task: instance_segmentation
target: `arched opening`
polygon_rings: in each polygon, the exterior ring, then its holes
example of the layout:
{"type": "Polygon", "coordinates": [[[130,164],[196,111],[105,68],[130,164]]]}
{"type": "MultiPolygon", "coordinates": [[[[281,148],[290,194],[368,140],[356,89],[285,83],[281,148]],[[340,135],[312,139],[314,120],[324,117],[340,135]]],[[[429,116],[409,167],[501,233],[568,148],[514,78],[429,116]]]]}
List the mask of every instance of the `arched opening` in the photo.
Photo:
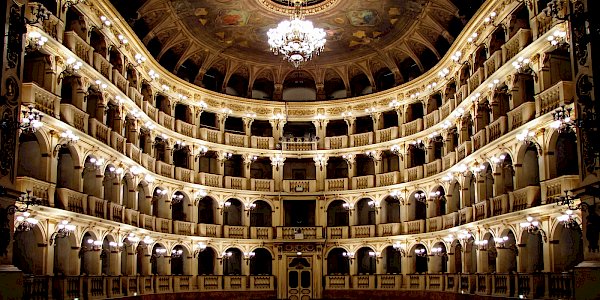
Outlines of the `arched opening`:
{"type": "Polygon", "coordinates": [[[223,254],[223,275],[227,276],[238,275],[242,275],[242,271],[241,267],[242,261],[242,253],[239,249],[235,248],[228,248],[223,254]]]}
{"type": "Polygon", "coordinates": [[[479,71],[477,70],[484,67],[484,64],[487,59],[487,51],[486,47],[482,44],[476,51],[474,55],[474,60],[473,71],[476,72],[479,71]]]}
{"type": "Polygon", "coordinates": [[[493,171],[489,163],[487,163],[487,162],[483,164],[484,168],[480,174],[482,181],[483,179],[483,183],[481,186],[483,189],[484,193],[482,193],[485,198],[486,199],[490,199],[494,197],[494,178],[493,171]]]}
{"type": "Polygon", "coordinates": [[[185,104],[179,103],[178,102],[175,106],[175,120],[179,120],[186,123],[191,124],[193,123],[192,119],[193,119],[191,110],[189,106],[185,104]]]}
{"type": "MultiPolygon", "coordinates": [[[[119,74],[123,75],[123,61],[121,53],[114,47],[111,47],[109,53],[109,61],[112,66],[113,66],[113,70],[117,70],[119,74]]],[[[127,92],[129,91],[125,91],[123,92],[127,92]]]]}
{"type": "Polygon", "coordinates": [[[253,179],[273,179],[272,172],[272,167],[270,159],[262,157],[263,158],[258,158],[254,161],[251,163],[250,172],[250,177],[253,179]]]}
{"type": "Polygon", "coordinates": [[[521,4],[517,10],[515,10],[510,18],[510,23],[508,33],[509,31],[509,39],[519,32],[520,29],[529,29],[530,27],[529,22],[530,18],[529,17],[529,13],[528,9],[525,4],[521,4]]]}
{"type": "Polygon", "coordinates": [[[518,250],[515,236],[511,229],[505,229],[499,237],[495,238],[495,247],[497,251],[497,267],[496,271],[499,273],[512,273],[517,272],[517,262],[518,250]]]}
{"type": "Polygon", "coordinates": [[[171,217],[171,209],[167,205],[168,202],[167,199],[168,190],[157,186],[154,190],[152,198],[152,215],[156,217],[168,219],[172,218],[171,217]]]}
{"type": "Polygon", "coordinates": [[[526,148],[521,169],[522,170],[520,180],[519,188],[530,186],[538,186],[540,181],[539,170],[538,149],[535,143],[529,143],[526,148]]]}
{"type": "Polygon", "coordinates": [[[244,127],[244,123],[242,119],[237,117],[230,117],[232,116],[226,118],[225,123],[225,130],[226,132],[230,132],[238,134],[245,134],[244,127]]]}
{"type": "Polygon", "coordinates": [[[401,61],[398,65],[398,67],[402,76],[404,80],[403,82],[408,82],[416,78],[422,74],[423,72],[420,67],[412,58],[408,57],[407,57],[401,61]]]}
{"type": "Polygon", "coordinates": [[[272,210],[270,205],[266,202],[262,200],[258,200],[252,203],[255,205],[250,214],[250,227],[272,227],[272,210]]]}
{"type": "Polygon", "coordinates": [[[101,161],[97,158],[92,156],[88,156],[85,161],[84,166],[82,173],[83,181],[83,193],[92,196],[100,198],[101,194],[100,189],[102,185],[100,169],[102,166],[101,161]]]}
{"type": "Polygon", "coordinates": [[[346,178],[348,178],[348,165],[346,161],[342,158],[338,157],[332,157],[328,159],[327,168],[327,179],[346,178]]]}
{"type": "Polygon", "coordinates": [[[365,225],[375,225],[376,210],[375,205],[375,201],[371,199],[367,198],[363,198],[358,201],[356,205],[356,225],[360,226],[365,225]]]}
{"type": "Polygon", "coordinates": [[[155,97],[155,107],[161,112],[169,116],[171,116],[171,102],[168,96],[160,93],[157,93],[155,97]]]}
{"type": "Polygon", "coordinates": [[[41,180],[46,180],[45,167],[45,162],[43,165],[42,152],[38,140],[35,134],[31,134],[23,132],[19,137],[19,146],[18,159],[17,176],[29,177],[41,180]]]}
{"type": "Polygon", "coordinates": [[[224,74],[216,68],[212,67],[204,74],[202,81],[202,86],[207,89],[213,91],[217,92],[221,92],[222,87],[224,79],[224,74]]]}
{"type": "Polygon", "coordinates": [[[201,199],[198,203],[198,223],[203,224],[215,224],[216,203],[214,199],[210,197],[206,196],[201,199]]]}
{"type": "Polygon", "coordinates": [[[191,221],[191,217],[189,212],[189,208],[191,205],[189,198],[187,195],[179,191],[178,191],[173,194],[171,202],[172,210],[172,219],[175,221],[182,221],[189,222],[191,221]]]}
{"type": "Polygon", "coordinates": [[[472,274],[477,273],[477,253],[475,245],[475,241],[473,237],[471,236],[466,242],[464,248],[465,254],[464,252],[465,262],[465,273],[467,273],[472,274]]]}
{"type": "Polygon", "coordinates": [[[123,204],[126,208],[131,209],[137,209],[137,206],[135,204],[135,192],[133,184],[133,178],[131,174],[130,173],[126,173],[121,181],[121,187],[123,199],[123,204]]]}
{"type": "Polygon", "coordinates": [[[441,107],[443,105],[442,96],[441,92],[437,92],[433,94],[428,98],[426,108],[427,106],[427,114],[429,114],[435,111],[441,107]]]}
{"type": "Polygon", "coordinates": [[[400,223],[401,221],[401,205],[399,199],[392,197],[389,196],[384,199],[383,204],[383,210],[385,213],[385,223],[400,223]]]}
{"type": "Polygon", "coordinates": [[[202,173],[218,174],[219,170],[219,165],[220,163],[217,158],[217,153],[214,151],[208,151],[205,155],[201,156],[199,160],[198,159],[199,167],[199,172],[202,173]]]}
{"type": "Polygon", "coordinates": [[[410,195],[409,200],[409,206],[410,204],[409,210],[408,221],[421,220],[425,220],[427,215],[427,211],[426,196],[425,192],[421,191],[415,191],[410,195]]]}
{"type": "Polygon", "coordinates": [[[135,68],[132,64],[128,64],[127,67],[126,72],[126,76],[129,83],[129,86],[134,88],[134,89],[139,91],[139,83],[136,69],[135,68]]]}
{"type": "Polygon", "coordinates": [[[330,120],[326,128],[326,136],[329,137],[340,136],[344,136],[348,135],[348,127],[345,121],[343,120],[330,120]]]}
{"type": "Polygon", "coordinates": [[[465,62],[462,67],[460,71],[459,83],[460,87],[467,84],[467,80],[470,78],[471,74],[471,66],[467,63],[465,62]]]}
{"type": "Polygon", "coordinates": [[[367,75],[361,71],[355,69],[355,75],[351,77],[350,82],[350,87],[351,97],[355,97],[372,93],[373,92],[373,88],[367,75]]]}
{"type": "Polygon", "coordinates": [[[441,186],[437,186],[431,191],[430,196],[431,202],[433,215],[434,217],[441,216],[445,215],[447,212],[447,200],[445,191],[443,187],[441,186]]]}
{"type": "Polygon", "coordinates": [[[187,260],[189,255],[187,249],[180,245],[176,245],[171,252],[171,256],[170,260],[171,266],[171,275],[189,275],[188,264],[187,260]]]}
{"type": "Polygon", "coordinates": [[[406,120],[405,122],[407,123],[423,118],[424,114],[423,104],[420,102],[417,102],[409,104],[406,110],[406,120]]]}
{"type": "Polygon", "coordinates": [[[226,90],[226,94],[235,96],[246,97],[248,92],[249,79],[249,72],[244,66],[236,71],[229,79],[227,83],[226,90]]]}
{"type": "Polygon", "coordinates": [[[357,270],[359,275],[368,274],[376,274],[376,259],[377,253],[368,247],[362,247],[357,251],[356,256],[357,270]]]}
{"type": "Polygon", "coordinates": [[[384,67],[375,72],[374,77],[377,91],[381,91],[389,89],[395,86],[395,76],[388,67],[384,67]]]}
{"type": "Polygon", "coordinates": [[[266,70],[261,72],[255,80],[252,86],[252,93],[251,97],[254,99],[258,99],[267,100],[273,99],[273,94],[275,89],[275,85],[272,77],[272,73],[266,70]]]}
{"type": "Polygon", "coordinates": [[[448,195],[448,204],[447,202],[448,213],[452,213],[457,212],[462,208],[461,203],[461,187],[459,182],[458,181],[454,181],[451,185],[451,189],[450,190],[451,194],[448,195]]]}
{"type": "Polygon", "coordinates": [[[140,182],[137,186],[137,199],[138,207],[139,211],[141,214],[150,215],[152,214],[151,210],[151,203],[150,199],[146,198],[148,197],[148,191],[147,193],[148,188],[146,183],[144,182],[140,182]]]}
{"type": "Polygon", "coordinates": [[[105,169],[104,173],[104,177],[102,182],[104,195],[104,199],[110,202],[114,203],[121,204],[120,197],[121,195],[119,186],[120,180],[116,167],[112,165],[108,165],[105,169]]]}
{"type": "Polygon", "coordinates": [[[223,219],[224,225],[235,226],[242,226],[243,208],[243,204],[238,199],[232,198],[227,200],[224,204],[223,211],[223,219]]]}
{"type": "Polygon", "coordinates": [[[416,144],[410,144],[408,147],[408,154],[409,158],[408,163],[408,168],[410,168],[418,166],[425,164],[426,156],[425,148],[422,142],[421,143],[417,142],[416,144]]]}
{"type": "Polygon", "coordinates": [[[579,263],[583,261],[583,237],[581,229],[579,225],[573,226],[575,224],[567,225],[568,223],[563,223],[556,226],[553,236],[553,241],[551,245],[553,248],[553,261],[554,272],[568,272],[573,270],[579,263]]]}
{"type": "Polygon", "coordinates": [[[558,136],[556,143],[555,149],[556,161],[556,176],[558,177],[566,175],[579,175],[579,164],[577,163],[578,159],[577,143],[577,139],[574,133],[570,132],[561,132],[558,136]]]}
{"type": "Polygon", "coordinates": [[[327,208],[327,227],[334,227],[349,226],[349,214],[348,210],[344,207],[345,201],[341,200],[333,200],[327,208]]]}
{"type": "Polygon", "coordinates": [[[463,195],[462,208],[469,207],[473,205],[477,201],[475,191],[476,180],[475,176],[471,173],[469,173],[467,177],[465,179],[465,183],[468,187],[467,191],[463,193],[463,195]]]}
{"type": "Polygon", "coordinates": [[[504,153],[499,156],[500,160],[498,164],[499,171],[501,180],[501,184],[499,184],[499,191],[495,194],[498,195],[503,194],[514,191],[514,170],[513,166],[512,159],[508,154],[504,153]]]}
{"type": "Polygon", "coordinates": [[[14,234],[13,251],[13,264],[21,270],[24,274],[33,275],[44,275],[44,248],[39,246],[42,242],[43,239],[41,229],[36,225],[29,230],[22,231],[16,230],[14,234]]]}
{"type": "Polygon", "coordinates": [[[86,113],[88,114],[90,119],[96,119],[102,123],[104,123],[104,100],[100,91],[95,87],[91,86],[88,90],[88,95],[84,96],[86,104],[86,113]]]}
{"type": "Polygon", "coordinates": [[[539,230],[529,231],[527,229],[522,233],[521,240],[520,251],[519,255],[521,259],[520,260],[520,264],[521,272],[530,273],[540,272],[544,271],[544,259],[543,248],[544,238],[539,230]]]}
{"type": "Polygon", "coordinates": [[[345,275],[349,274],[350,270],[350,264],[348,256],[349,256],[345,249],[341,248],[335,248],[328,252],[327,259],[327,275],[345,275]]]}
{"type": "Polygon", "coordinates": [[[402,253],[398,250],[397,250],[392,246],[387,246],[384,251],[385,262],[384,267],[384,272],[387,274],[402,274],[402,253]]]}
{"type": "Polygon", "coordinates": [[[244,160],[242,156],[243,155],[236,154],[234,155],[233,155],[223,163],[224,169],[224,176],[238,177],[242,177],[243,176],[244,164],[244,160]]]}
{"type": "Polygon", "coordinates": [[[505,28],[502,26],[498,26],[494,32],[493,33],[490,41],[490,45],[489,50],[490,56],[494,54],[496,52],[501,50],[503,45],[506,43],[506,39],[505,28]]]}
{"type": "Polygon", "coordinates": [[[448,273],[448,255],[445,244],[442,242],[437,242],[432,249],[430,258],[429,259],[429,272],[434,273],[448,273]]]}
{"type": "Polygon", "coordinates": [[[451,246],[453,257],[453,261],[449,262],[454,265],[454,273],[458,274],[463,273],[462,255],[463,251],[463,247],[456,239],[451,246]]]}
{"type": "Polygon", "coordinates": [[[263,137],[273,137],[272,126],[268,121],[264,120],[254,120],[251,125],[251,134],[252,136],[263,137]]]}
{"type": "Polygon", "coordinates": [[[421,51],[419,56],[419,60],[425,70],[428,70],[434,67],[438,61],[438,57],[436,55],[431,49],[427,47],[423,47],[421,51]]]}
{"type": "Polygon", "coordinates": [[[250,275],[261,275],[263,276],[268,275],[272,275],[272,265],[273,259],[270,252],[263,248],[258,248],[253,251],[254,255],[250,261],[250,275]]]}
{"type": "Polygon", "coordinates": [[[344,82],[337,72],[331,69],[328,69],[325,74],[324,86],[325,98],[328,99],[342,99],[348,97],[346,87],[344,82]]]}
{"type": "MultiPolygon", "coordinates": [[[[87,41],[87,37],[88,33],[85,21],[85,17],[74,7],[69,7],[67,11],[66,19],[65,24],[65,37],[68,32],[72,31],[80,38],[84,41],[87,41]]],[[[63,39],[63,43],[67,43],[67,39],[63,39]]]]}
{"type": "Polygon", "coordinates": [[[160,137],[156,137],[152,145],[154,148],[155,160],[165,162],[166,160],[166,140],[160,137]]]}
{"type": "Polygon", "coordinates": [[[211,112],[205,111],[204,110],[200,116],[200,127],[203,127],[213,129],[218,129],[218,126],[216,114],[211,112]]]}
{"type": "Polygon", "coordinates": [[[97,253],[102,250],[103,241],[98,241],[92,233],[86,232],[83,236],[79,249],[80,270],[79,275],[100,275],[100,268],[101,264],[100,253],[97,253]]]}
{"type": "Polygon", "coordinates": [[[394,127],[398,127],[398,114],[396,111],[392,110],[393,111],[387,111],[382,113],[383,121],[383,128],[381,129],[385,129],[394,127]]]}
{"type": "Polygon", "coordinates": [[[176,75],[187,82],[194,83],[197,75],[200,69],[200,65],[203,60],[203,56],[196,54],[190,58],[186,59],[176,71],[176,75]]]}
{"type": "Polygon", "coordinates": [[[104,36],[98,29],[95,28],[91,30],[90,37],[90,45],[94,50],[95,53],[97,53],[103,57],[101,58],[107,58],[107,47],[106,42],[104,36]]]}
{"type": "Polygon", "coordinates": [[[101,274],[104,275],[117,275],[112,273],[112,265],[110,264],[114,263],[110,243],[115,241],[112,239],[114,238],[106,236],[108,237],[105,237],[102,243],[102,247],[100,251],[100,256],[101,274]]]}
{"type": "Polygon", "coordinates": [[[167,250],[162,244],[157,243],[153,247],[150,258],[151,272],[152,275],[166,275],[167,267],[168,265],[167,258],[165,257],[167,250]]]}
{"type": "Polygon", "coordinates": [[[201,251],[198,255],[198,274],[201,275],[214,275],[215,273],[215,264],[216,256],[215,252],[212,248],[208,247],[205,250],[201,251]]]}
{"type": "Polygon", "coordinates": [[[356,176],[363,176],[374,175],[375,173],[375,164],[372,158],[366,155],[360,154],[355,155],[355,160],[356,176]]]}
{"type": "Polygon", "coordinates": [[[313,101],[317,99],[317,93],[316,84],[314,79],[312,75],[305,71],[300,70],[296,70],[289,73],[286,77],[284,81],[283,86],[282,96],[284,101],[313,101]]]}
{"type": "Polygon", "coordinates": [[[27,54],[24,59],[24,63],[23,82],[26,83],[32,82],[43,88],[47,90],[51,90],[54,86],[54,82],[46,78],[47,71],[50,72],[53,66],[49,62],[51,57],[39,51],[35,51],[27,54]]]}
{"type": "Polygon", "coordinates": [[[370,116],[360,116],[355,119],[355,133],[358,134],[364,133],[373,132],[374,127],[373,120],[370,116]]]}
{"type": "Polygon", "coordinates": [[[428,255],[427,250],[424,245],[420,244],[416,244],[413,248],[410,254],[412,258],[413,265],[413,269],[411,273],[427,273],[428,271],[428,255]]]}
{"type": "Polygon", "coordinates": [[[482,240],[485,244],[479,246],[479,251],[482,252],[484,258],[483,263],[481,267],[480,273],[492,273],[496,272],[496,261],[498,254],[494,238],[489,232],[484,235],[482,240]]]}
{"type": "Polygon", "coordinates": [[[79,263],[77,250],[77,243],[75,240],[75,235],[70,235],[72,236],[61,238],[57,238],[54,240],[53,273],[55,275],[79,275],[79,263]]]}
{"type": "Polygon", "coordinates": [[[173,150],[173,164],[174,166],[179,168],[190,169],[190,163],[191,151],[189,146],[188,145],[182,146],[182,144],[176,144],[173,150]]]}

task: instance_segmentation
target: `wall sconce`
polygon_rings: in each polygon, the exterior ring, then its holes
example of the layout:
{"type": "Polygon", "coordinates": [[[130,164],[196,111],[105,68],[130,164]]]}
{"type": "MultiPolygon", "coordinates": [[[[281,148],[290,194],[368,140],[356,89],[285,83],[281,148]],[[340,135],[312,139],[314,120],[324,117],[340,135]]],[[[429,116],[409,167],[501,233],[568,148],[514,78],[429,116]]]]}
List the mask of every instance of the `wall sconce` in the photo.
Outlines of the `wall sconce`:
{"type": "Polygon", "coordinates": [[[249,252],[244,252],[244,257],[243,257],[246,262],[246,264],[249,264],[250,260],[252,260],[255,256],[255,252],[253,251],[249,252]]]}
{"type": "Polygon", "coordinates": [[[102,26],[110,27],[112,24],[110,20],[109,21],[107,17],[103,15],[103,16],[100,17],[100,19],[102,22],[102,26]]]}
{"type": "Polygon", "coordinates": [[[221,216],[222,215],[224,211],[228,209],[230,206],[231,208],[232,203],[230,201],[226,201],[221,205],[219,206],[220,212],[221,216]]]}
{"type": "Polygon", "coordinates": [[[222,263],[223,265],[223,260],[227,260],[233,256],[233,253],[229,251],[225,252],[224,252],[220,255],[222,256],[218,258],[221,265],[222,263]]]}
{"type": "Polygon", "coordinates": [[[121,45],[119,47],[123,45],[128,44],[128,40],[124,35],[120,34],[118,34],[117,37],[119,40],[121,45]]]}
{"type": "Polygon", "coordinates": [[[6,208],[6,209],[9,214],[13,214],[16,212],[22,212],[24,213],[28,211],[30,206],[34,206],[41,205],[43,200],[40,198],[33,195],[31,190],[27,190],[26,192],[21,194],[16,200],[16,204],[19,204],[19,206],[11,205],[6,208]]]}
{"type": "Polygon", "coordinates": [[[390,106],[388,107],[395,108],[393,109],[399,108],[401,104],[400,103],[397,99],[393,99],[388,105],[390,106]]]}
{"type": "MultiPolygon", "coordinates": [[[[149,246],[150,245],[154,243],[154,240],[148,236],[145,236],[141,243],[138,244],[138,248],[145,249],[147,249],[149,246]]],[[[131,239],[132,242],[137,241],[140,239],[136,237],[132,238],[134,239],[131,239]]]]}
{"type": "Polygon", "coordinates": [[[177,204],[183,202],[184,196],[185,195],[179,194],[174,194],[172,197],[171,202],[171,206],[175,204],[177,204]]]}
{"type": "Polygon", "coordinates": [[[432,192],[429,194],[430,198],[430,200],[437,201],[445,201],[445,195],[444,195],[438,190],[439,191],[432,192]]]}
{"type": "Polygon", "coordinates": [[[563,45],[567,44],[567,32],[563,30],[557,29],[559,30],[554,31],[554,33],[547,38],[548,42],[553,46],[558,47],[564,46],[563,45]]]}
{"type": "Polygon", "coordinates": [[[275,165],[276,170],[279,171],[279,167],[284,165],[285,158],[280,155],[275,155],[277,156],[271,157],[271,163],[274,167],[275,165]]]}
{"type": "Polygon", "coordinates": [[[431,249],[431,256],[439,256],[443,257],[448,255],[447,254],[442,247],[435,247],[431,249]]]}
{"type": "Polygon", "coordinates": [[[345,201],[342,205],[342,207],[348,211],[350,216],[351,214],[352,216],[353,209],[354,211],[354,204],[346,202],[345,201]]]}
{"type": "Polygon", "coordinates": [[[327,160],[329,159],[322,154],[317,154],[313,159],[316,165],[316,167],[317,165],[322,172],[323,170],[323,169],[326,165],[327,167],[327,160]]]}
{"type": "Polygon", "coordinates": [[[51,235],[49,243],[51,247],[53,245],[57,238],[65,238],[69,236],[75,231],[76,227],[75,225],[69,224],[68,220],[64,220],[59,224],[57,226],[57,230],[51,235]]]}
{"type": "Polygon", "coordinates": [[[138,243],[140,241],[139,237],[137,237],[134,233],[130,233],[125,240],[127,245],[132,245],[138,243]]]}
{"type": "Polygon", "coordinates": [[[121,242],[116,242],[112,241],[108,243],[111,250],[111,252],[118,252],[118,253],[122,252],[125,248],[125,244],[121,242]]]}
{"type": "Polygon", "coordinates": [[[256,203],[250,203],[245,205],[245,210],[248,216],[249,214],[250,216],[250,212],[254,210],[256,207],[256,203]]]}
{"type": "Polygon", "coordinates": [[[344,118],[349,117],[347,118],[351,118],[353,116],[353,112],[351,111],[347,111],[349,112],[342,112],[341,116],[344,118]]]}
{"type": "Polygon", "coordinates": [[[207,194],[206,190],[202,189],[201,189],[194,194],[195,201],[194,199],[194,204],[197,205],[203,198],[207,196],[207,194]]]}
{"type": "Polygon", "coordinates": [[[474,243],[477,248],[475,248],[479,251],[487,251],[488,247],[488,240],[476,240],[474,243]]]}
{"type": "Polygon", "coordinates": [[[347,163],[350,170],[352,167],[353,162],[354,164],[355,159],[355,155],[353,154],[343,154],[342,157],[347,163]]]}
{"type": "Polygon", "coordinates": [[[496,18],[497,14],[495,11],[492,11],[489,15],[489,16],[484,19],[484,23],[487,24],[491,22],[496,18]]]}
{"type": "Polygon", "coordinates": [[[442,69],[439,73],[438,71],[438,76],[443,79],[447,77],[446,76],[450,74],[450,70],[447,68],[442,69]]]}
{"type": "Polygon", "coordinates": [[[195,157],[195,161],[197,161],[208,152],[208,148],[205,146],[199,146],[199,150],[197,155],[195,157]]]}
{"type": "Polygon", "coordinates": [[[416,201],[421,202],[425,204],[427,204],[427,198],[425,193],[421,191],[420,191],[416,193],[415,194],[414,196],[416,201]]]}
{"type": "Polygon", "coordinates": [[[79,256],[81,259],[86,252],[93,251],[100,251],[102,248],[103,242],[99,240],[94,240],[90,238],[86,242],[81,248],[79,252],[79,256]]]}
{"type": "Polygon", "coordinates": [[[379,263],[379,261],[382,257],[382,256],[381,252],[377,251],[369,251],[368,255],[376,260],[376,263],[379,263]]]}
{"type": "Polygon", "coordinates": [[[535,138],[535,132],[525,129],[520,133],[516,135],[517,140],[522,142],[529,143],[535,143],[534,136],[535,138]]]}
{"type": "Polygon", "coordinates": [[[59,82],[66,77],[75,76],[82,66],[82,62],[77,60],[76,59],[71,57],[66,60],[65,65],[65,69],[59,74],[58,79],[59,82]]]}
{"type": "Polygon", "coordinates": [[[148,73],[149,77],[150,75],[151,81],[154,80],[156,80],[161,76],[153,70],[150,70],[148,73]]]}
{"type": "Polygon", "coordinates": [[[25,50],[28,52],[34,52],[42,48],[44,44],[48,41],[48,37],[42,36],[39,32],[35,31],[32,31],[28,33],[26,42],[26,46],[25,50]]]}
{"type": "Polygon", "coordinates": [[[401,196],[401,192],[398,190],[392,190],[389,195],[391,197],[396,200],[398,200],[404,206],[405,198],[401,196]]]}
{"type": "Polygon", "coordinates": [[[183,250],[181,249],[173,249],[171,252],[171,258],[181,258],[183,255],[183,250]]]}
{"type": "Polygon", "coordinates": [[[170,89],[170,87],[165,84],[163,84],[162,83],[161,88],[163,91],[164,92],[168,92],[170,89]]]}
{"type": "Polygon", "coordinates": [[[105,90],[108,87],[106,83],[104,83],[100,80],[96,80],[95,82],[96,86],[96,90],[99,91],[105,90]]]}
{"type": "Polygon", "coordinates": [[[427,257],[426,249],[424,248],[417,248],[419,249],[415,249],[415,255],[418,257],[427,257]]]}
{"type": "Polygon", "coordinates": [[[174,145],[173,147],[173,151],[178,151],[183,149],[188,145],[184,142],[179,140],[177,140],[174,145]]]}
{"type": "Polygon", "coordinates": [[[202,252],[207,249],[207,245],[201,242],[199,242],[199,243],[195,245],[195,249],[193,255],[194,258],[197,258],[201,252],[202,252]]]}
{"type": "Polygon", "coordinates": [[[375,159],[377,155],[377,152],[373,150],[368,150],[370,151],[366,151],[365,154],[368,157],[372,159],[375,159]]]}
{"type": "Polygon", "coordinates": [[[31,230],[37,225],[39,221],[35,218],[31,217],[29,212],[23,212],[22,215],[17,216],[16,219],[17,225],[16,223],[15,230],[17,232],[26,232],[31,230]]]}
{"type": "Polygon", "coordinates": [[[347,258],[351,264],[352,264],[355,258],[355,253],[353,252],[344,252],[342,253],[343,257],[347,258]]]}
{"type": "Polygon", "coordinates": [[[224,152],[223,154],[223,158],[226,160],[231,159],[233,155],[231,152],[224,152]]]}
{"type": "Polygon", "coordinates": [[[554,121],[551,125],[552,128],[557,129],[559,133],[564,132],[570,132],[574,131],[574,127],[575,122],[571,118],[571,114],[572,108],[563,105],[557,109],[552,113],[554,121]]]}
{"type": "Polygon", "coordinates": [[[519,57],[517,60],[512,63],[513,66],[518,73],[531,75],[533,74],[533,70],[531,67],[531,60],[527,58],[519,57]]]}
{"type": "Polygon", "coordinates": [[[494,238],[495,246],[498,249],[506,249],[506,243],[509,239],[508,235],[503,237],[498,237],[494,238]]]}
{"type": "Polygon", "coordinates": [[[475,42],[476,42],[478,36],[477,32],[474,32],[467,40],[468,43],[471,44],[475,42]]]}
{"type": "Polygon", "coordinates": [[[150,259],[151,263],[155,263],[159,257],[165,257],[163,256],[167,253],[167,249],[165,248],[156,248],[154,252],[151,256],[150,259]]]}
{"type": "Polygon", "coordinates": [[[2,121],[1,126],[4,129],[12,130],[19,129],[26,133],[34,133],[43,126],[42,120],[43,116],[39,111],[35,109],[34,105],[29,105],[26,109],[22,111],[22,116],[21,121],[17,124],[14,122],[2,121]],[[12,126],[16,124],[18,126],[12,126]]]}
{"type": "Polygon", "coordinates": [[[425,146],[424,142],[420,139],[419,139],[415,141],[412,141],[410,145],[415,148],[421,150],[425,150],[425,146]]]}
{"type": "Polygon", "coordinates": [[[562,215],[558,217],[557,218],[558,221],[562,223],[565,228],[569,229],[576,228],[580,228],[579,224],[573,216],[573,211],[571,210],[566,210],[566,212],[562,215]]]}
{"type": "Polygon", "coordinates": [[[458,63],[462,55],[461,51],[456,51],[451,57],[452,60],[456,63],[458,63]]]}
{"type": "Polygon", "coordinates": [[[138,53],[134,56],[135,61],[137,62],[138,66],[146,61],[146,57],[145,57],[142,55],[138,53]]]}
{"type": "Polygon", "coordinates": [[[535,235],[540,234],[545,242],[547,238],[545,231],[540,227],[540,225],[539,221],[535,220],[530,216],[526,217],[526,222],[524,222],[520,223],[520,227],[524,230],[531,234],[535,235]]]}
{"type": "Polygon", "coordinates": [[[401,257],[405,257],[406,255],[406,250],[405,250],[403,245],[399,242],[396,242],[392,245],[394,250],[399,252],[401,257]]]}
{"type": "MultiPolygon", "coordinates": [[[[461,245],[465,248],[467,244],[470,240],[473,235],[468,231],[464,230],[457,234],[457,238],[461,241],[461,245]]],[[[460,248],[463,250],[464,252],[464,248],[460,248]]]]}

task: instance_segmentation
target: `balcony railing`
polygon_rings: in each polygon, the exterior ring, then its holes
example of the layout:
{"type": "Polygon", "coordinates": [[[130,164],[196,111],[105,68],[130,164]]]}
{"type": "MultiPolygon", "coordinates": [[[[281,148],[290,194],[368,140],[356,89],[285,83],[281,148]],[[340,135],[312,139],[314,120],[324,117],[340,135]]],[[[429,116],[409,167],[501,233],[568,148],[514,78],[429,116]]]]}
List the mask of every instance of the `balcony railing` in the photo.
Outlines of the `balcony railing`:
{"type": "Polygon", "coordinates": [[[348,146],[348,136],[336,136],[332,137],[326,137],[325,140],[325,149],[340,149],[347,148],[348,146]]]}
{"type": "Polygon", "coordinates": [[[22,83],[22,104],[27,106],[30,105],[34,105],[37,110],[45,114],[50,116],[57,117],[60,115],[60,97],[59,97],[37,85],[34,81],[29,83],[22,83]]]}

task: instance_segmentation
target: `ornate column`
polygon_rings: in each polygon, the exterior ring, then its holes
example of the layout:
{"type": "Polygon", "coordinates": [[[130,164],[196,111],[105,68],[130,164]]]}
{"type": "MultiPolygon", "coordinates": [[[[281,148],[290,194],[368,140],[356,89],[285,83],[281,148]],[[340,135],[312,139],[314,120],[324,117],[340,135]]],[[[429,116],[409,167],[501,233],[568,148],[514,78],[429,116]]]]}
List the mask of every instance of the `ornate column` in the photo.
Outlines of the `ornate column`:
{"type": "Polygon", "coordinates": [[[222,175],[224,175],[224,162],[228,159],[227,156],[227,152],[225,151],[218,151],[216,152],[217,156],[217,160],[218,162],[217,166],[218,170],[217,169],[217,174],[222,175]]]}
{"type": "Polygon", "coordinates": [[[374,135],[375,137],[376,133],[378,130],[383,128],[383,122],[381,122],[381,118],[382,114],[381,112],[374,112],[370,114],[373,124],[373,129],[374,135]]]}
{"type": "Polygon", "coordinates": [[[223,134],[225,130],[225,122],[228,116],[228,114],[226,113],[217,113],[216,116],[217,120],[217,124],[220,132],[223,134]]]}
{"type": "Polygon", "coordinates": [[[323,117],[316,120],[313,120],[312,122],[316,129],[316,134],[319,139],[318,142],[318,149],[324,149],[325,145],[326,130],[329,120],[328,120],[323,117]]]}
{"type": "Polygon", "coordinates": [[[269,120],[269,124],[270,123],[272,127],[272,131],[275,144],[277,144],[282,136],[283,136],[283,128],[287,121],[283,118],[275,118],[277,119],[273,119],[269,120]]]}
{"type": "Polygon", "coordinates": [[[247,138],[249,140],[252,134],[251,133],[251,126],[254,120],[254,118],[250,117],[244,117],[242,118],[244,126],[244,131],[247,138]]]}
{"type": "Polygon", "coordinates": [[[242,176],[246,179],[247,183],[247,186],[250,187],[251,175],[251,163],[255,161],[257,157],[252,154],[246,153],[242,155],[243,161],[243,169],[242,176]]]}
{"type": "Polygon", "coordinates": [[[350,136],[355,133],[355,125],[356,117],[350,116],[348,116],[344,118],[348,126],[348,136],[350,136]]]}
{"type": "Polygon", "coordinates": [[[327,176],[327,165],[328,157],[327,157],[320,154],[312,158],[313,159],[315,164],[316,172],[317,190],[320,191],[325,191],[325,183],[327,176]]]}
{"type": "Polygon", "coordinates": [[[352,178],[356,176],[356,166],[355,155],[353,154],[344,154],[343,159],[347,161],[348,167],[348,188],[350,191],[353,187],[352,186],[352,178]]]}
{"type": "Polygon", "coordinates": [[[284,164],[286,158],[279,155],[278,155],[271,157],[271,159],[272,171],[274,183],[274,190],[277,191],[282,191],[283,172],[283,168],[284,164]]]}

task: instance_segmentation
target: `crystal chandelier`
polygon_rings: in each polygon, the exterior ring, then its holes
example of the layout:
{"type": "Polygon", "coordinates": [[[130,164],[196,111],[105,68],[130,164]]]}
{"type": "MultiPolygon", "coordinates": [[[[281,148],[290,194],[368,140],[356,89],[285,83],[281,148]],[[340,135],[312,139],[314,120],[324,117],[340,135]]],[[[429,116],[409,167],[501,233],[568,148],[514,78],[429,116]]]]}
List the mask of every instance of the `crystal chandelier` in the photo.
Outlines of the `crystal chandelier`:
{"type": "Polygon", "coordinates": [[[277,28],[270,29],[267,33],[269,46],[275,55],[282,54],[283,58],[291,63],[297,68],[302,63],[312,59],[313,54],[319,54],[323,49],[326,41],[325,36],[326,35],[323,29],[314,27],[311,21],[304,20],[304,16],[301,9],[301,4],[306,0],[292,0],[294,4],[294,11],[289,20],[282,21],[277,28]]]}

